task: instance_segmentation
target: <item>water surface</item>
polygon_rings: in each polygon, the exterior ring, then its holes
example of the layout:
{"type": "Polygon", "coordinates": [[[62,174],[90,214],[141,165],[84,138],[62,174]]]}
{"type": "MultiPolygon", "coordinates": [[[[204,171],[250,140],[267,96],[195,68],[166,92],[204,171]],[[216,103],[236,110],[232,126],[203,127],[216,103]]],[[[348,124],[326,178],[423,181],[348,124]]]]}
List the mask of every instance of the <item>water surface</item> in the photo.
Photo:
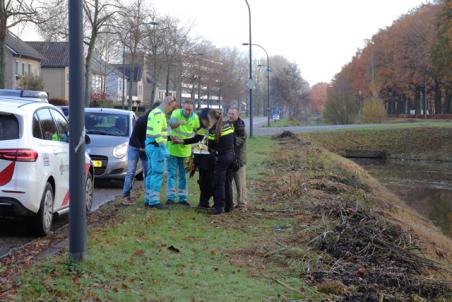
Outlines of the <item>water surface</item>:
{"type": "Polygon", "coordinates": [[[387,161],[377,160],[357,159],[355,161],[368,171],[371,175],[378,179],[385,186],[400,197],[411,207],[423,216],[428,218],[441,229],[443,233],[452,238],[452,163],[445,163],[418,161],[410,161],[388,160],[387,161]]]}

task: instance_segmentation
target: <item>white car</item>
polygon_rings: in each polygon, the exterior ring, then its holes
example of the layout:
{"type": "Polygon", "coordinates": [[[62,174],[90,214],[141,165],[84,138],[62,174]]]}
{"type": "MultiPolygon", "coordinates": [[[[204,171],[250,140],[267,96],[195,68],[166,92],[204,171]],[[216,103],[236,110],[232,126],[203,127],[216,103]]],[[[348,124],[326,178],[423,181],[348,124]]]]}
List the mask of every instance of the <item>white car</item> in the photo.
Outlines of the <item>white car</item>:
{"type": "MultiPolygon", "coordinates": [[[[31,221],[31,231],[38,235],[45,235],[50,232],[54,214],[63,214],[69,210],[69,163],[68,122],[62,113],[55,107],[45,102],[19,97],[10,97],[4,98],[0,96],[0,217],[25,217],[31,221]]],[[[94,171],[88,154],[85,161],[86,179],[86,197],[87,209],[90,210],[93,201],[94,171]]]]}

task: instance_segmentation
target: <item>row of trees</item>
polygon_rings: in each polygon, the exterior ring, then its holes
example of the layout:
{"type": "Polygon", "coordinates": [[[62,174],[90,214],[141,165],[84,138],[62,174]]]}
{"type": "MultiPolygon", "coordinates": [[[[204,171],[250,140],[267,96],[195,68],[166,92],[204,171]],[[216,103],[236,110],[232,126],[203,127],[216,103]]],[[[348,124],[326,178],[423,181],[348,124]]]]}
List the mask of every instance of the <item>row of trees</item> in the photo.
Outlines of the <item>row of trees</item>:
{"type": "Polygon", "coordinates": [[[368,100],[375,103],[378,98],[388,114],[428,114],[435,115],[452,112],[452,0],[440,0],[433,3],[423,5],[396,20],[390,27],[380,31],[368,41],[366,47],[358,52],[349,64],[345,65],[341,71],[335,77],[329,90],[329,95],[325,113],[326,118],[335,123],[345,123],[352,122],[368,100]]]}
{"type": "MultiPolygon", "coordinates": [[[[195,36],[191,33],[192,27],[169,15],[161,15],[146,0],[134,0],[124,3],[119,0],[83,0],[85,40],[85,69],[86,101],[92,93],[91,84],[93,58],[98,55],[107,62],[120,63],[124,61],[134,70],[134,66],[146,61],[152,83],[151,100],[155,99],[157,87],[170,91],[176,91],[178,98],[188,93],[193,100],[221,100],[224,107],[246,104],[248,92],[245,84],[248,78],[248,56],[235,48],[218,48],[210,42],[195,36]]],[[[65,41],[68,37],[68,0],[8,0],[0,2],[0,42],[3,46],[0,74],[0,86],[3,86],[4,63],[6,39],[2,39],[9,29],[20,24],[35,23],[42,37],[47,41],[65,41]]],[[[299,67],[282,56],[271,57],[272,74],[270,86],[273,106],[283,108],[290,117],[297,116],[306,111],[308,99],[309,84],[301,77],[299,67]]],[[[267,93],[266,68],[258,67],[260,60],[256,60],[254,73],[257,84],[254,114],[265,114],[267,110],[267,93]]],[[[132,81],[128,82],[129,99],[132,99],[132,81]]]]}

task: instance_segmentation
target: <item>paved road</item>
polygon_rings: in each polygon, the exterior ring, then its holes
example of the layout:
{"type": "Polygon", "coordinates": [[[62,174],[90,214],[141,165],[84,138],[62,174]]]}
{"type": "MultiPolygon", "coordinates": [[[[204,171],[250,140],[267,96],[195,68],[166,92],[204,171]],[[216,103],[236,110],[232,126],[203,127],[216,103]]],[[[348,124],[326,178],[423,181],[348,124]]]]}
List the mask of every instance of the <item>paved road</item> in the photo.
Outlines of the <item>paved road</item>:
{"type": "MultiPolygon", "coordinates": [[[[30,236],[29,232],[24,221],[14,220],[0,220],[0,257],[8,253],[10,249],[19,247],[33,240],[35,237],[30,236]]],[[[96,181],[96,184],[94,194],[94,201],[92,210],[94,211],[103,205],[113,200],[117,197],[122,195],[122,182],[111,181],[105,182],[96,181]]],[[[64,215],[61,217],[57,217],[54,222],[54,229],[58,228],[68,223],[68,215],[64,215]]],[[[143,186],[143,182],[137,182],[133,186],[143,186]]]]}

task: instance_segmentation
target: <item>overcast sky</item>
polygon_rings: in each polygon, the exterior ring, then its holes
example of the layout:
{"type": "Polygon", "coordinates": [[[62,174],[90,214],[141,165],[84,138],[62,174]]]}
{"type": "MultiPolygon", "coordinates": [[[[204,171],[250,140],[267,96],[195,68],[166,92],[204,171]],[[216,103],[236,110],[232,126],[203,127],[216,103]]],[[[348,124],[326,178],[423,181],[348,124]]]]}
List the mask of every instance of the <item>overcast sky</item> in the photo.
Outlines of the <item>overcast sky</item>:
{"type": "MultiPolygon", "coordinates": [[[[299,64],[303,77],[312,85],[318,82],[329,82],[345,63],[350,61],[357,49],[364,46],[364,41],[370,38],[380,29],[388,26],[401,15],[427,1],[416,0],[296,0],[249,0],[252,12],[253,23],[253,43],[258,43],[265,47],[270,55],[280,54],[299,64]]],[[[150,0],[158,12],[162,14],[170,14],[178,18],[184,23],[195,23],[193,33],[212,41],[217,47],[237,47],[246,52],[246,48],[240,45],[248,40],[248,11],[244,0],[150,0]]],[[[17,33],[25,40],[36,40],[36,34],[31,30],[23,30],[17,33]]],[[[254,57],[266,56],[261,50],[254,48],[254,57]]]]}

